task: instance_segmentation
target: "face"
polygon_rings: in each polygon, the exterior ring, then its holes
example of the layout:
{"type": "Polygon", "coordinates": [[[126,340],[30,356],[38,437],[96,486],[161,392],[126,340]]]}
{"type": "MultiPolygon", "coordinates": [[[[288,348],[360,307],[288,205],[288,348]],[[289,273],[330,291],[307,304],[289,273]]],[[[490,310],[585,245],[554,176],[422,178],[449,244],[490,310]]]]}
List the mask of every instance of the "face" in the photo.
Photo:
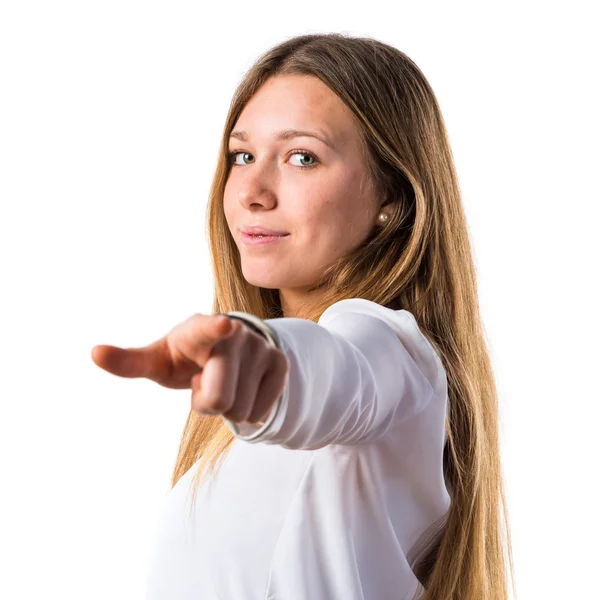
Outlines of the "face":
{"type": "Polygon", "coordinates": [[[258,287],[279,289],[284,312],[290,313],[295,301],[304,295],[305,288],[316,282],[325,269],[363,240],[375,225],[381,202],[374,195],[361,149],[357,123],[353,114],[327,86],[313,76],[287,75],[270,78],[255,94],[245,107],[233,129],[229,143],[232,165],[224,191],[224,212],[231,233],[240,252],[243,275],[247,281],[258,287]],[[240,229],[249,226],[258,226],[288,234],[270,243],[248,244],[240,229]],[[303,135],[279,137],[283,131],[302,130],[303,135]]]}

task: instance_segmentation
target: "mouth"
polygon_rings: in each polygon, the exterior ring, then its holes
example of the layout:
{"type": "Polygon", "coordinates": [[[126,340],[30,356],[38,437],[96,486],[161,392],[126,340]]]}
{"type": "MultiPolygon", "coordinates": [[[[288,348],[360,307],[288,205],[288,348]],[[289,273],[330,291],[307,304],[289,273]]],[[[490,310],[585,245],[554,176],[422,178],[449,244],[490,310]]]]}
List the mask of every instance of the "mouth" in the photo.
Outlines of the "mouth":
{"type": "Polygon", "coordinates": [[[243,232],[245,236],[246,235],[253,237],[283,237],[290,234],[259,234],[247,233],[243,232]]]}
{"type": "Polygon", "coordinates": [[[250,246],[262,245],[274,243],[279,242],[288,237],[289,237],[289,234],[268,234],[270,235],[262,234],[250,234],[242,232],[241,235],[241,239],[244,244],[250,246]]]}

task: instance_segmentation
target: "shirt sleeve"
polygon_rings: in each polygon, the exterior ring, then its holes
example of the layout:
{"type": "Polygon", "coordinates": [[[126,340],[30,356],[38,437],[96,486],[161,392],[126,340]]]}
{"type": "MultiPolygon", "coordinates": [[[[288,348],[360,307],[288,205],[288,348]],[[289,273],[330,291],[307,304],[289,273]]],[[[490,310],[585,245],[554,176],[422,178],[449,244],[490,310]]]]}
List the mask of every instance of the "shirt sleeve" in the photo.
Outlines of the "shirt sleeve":
{"type": "Polygon", "coordinates": [[[238,438],[251,443],[277,444],[289,449],[315,450],[330,444],[356,444],[373,440],[382,436],[395,424],[423,410],[434,394],[431,360],[426,364],[432,350],[416,324],[413,316],[408,311],[393,311],[363,299],[346,299],[328,308],[317,322],[295,318],[270,319],[266,321],[277,332],[282,349],[291,361],[284,392],[263,424],[225,422],[238,438]]]}

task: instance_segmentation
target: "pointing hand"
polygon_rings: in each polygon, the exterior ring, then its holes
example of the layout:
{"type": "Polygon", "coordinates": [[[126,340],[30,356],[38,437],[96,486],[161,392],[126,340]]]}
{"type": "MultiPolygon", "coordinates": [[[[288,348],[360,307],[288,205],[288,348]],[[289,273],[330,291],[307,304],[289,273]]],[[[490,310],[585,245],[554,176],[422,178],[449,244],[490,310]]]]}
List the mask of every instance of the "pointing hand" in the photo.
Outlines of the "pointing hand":
{"type": "Polygon", "coordinates": [[[272,406],[282,394],[289,369],[289,360],[282,350],[269,346],[265,339],[238,320],[223,316],[195,314],[175,327],[164,337],[142,348],[122,348],[106,345],[95,346],[92,350],[92,360],[100,367],[117,376],[131,378],[142,377],[150,379],[163,386],[174,389],[192,389],[191,406],[199,413],[221,415],[233,422],[259,423],[267,417],[272,406]]]}

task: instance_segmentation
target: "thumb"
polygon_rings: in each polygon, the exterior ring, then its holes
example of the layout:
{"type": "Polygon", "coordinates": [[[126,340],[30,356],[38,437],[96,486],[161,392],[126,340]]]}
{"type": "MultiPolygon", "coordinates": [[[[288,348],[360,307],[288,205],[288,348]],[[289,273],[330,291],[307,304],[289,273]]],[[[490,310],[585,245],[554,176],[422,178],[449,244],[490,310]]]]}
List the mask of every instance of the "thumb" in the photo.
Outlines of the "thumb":
{"type": "Polygon", "coordinates": [[[195,314],[171,330],[166,337],[166,343],[172,354],[176,368],[182,363],[191,362],[203,368],[211,355],[214,347],[222,341],[235,333],[239,324],[223,315],[211,315],[195,314]]]}

